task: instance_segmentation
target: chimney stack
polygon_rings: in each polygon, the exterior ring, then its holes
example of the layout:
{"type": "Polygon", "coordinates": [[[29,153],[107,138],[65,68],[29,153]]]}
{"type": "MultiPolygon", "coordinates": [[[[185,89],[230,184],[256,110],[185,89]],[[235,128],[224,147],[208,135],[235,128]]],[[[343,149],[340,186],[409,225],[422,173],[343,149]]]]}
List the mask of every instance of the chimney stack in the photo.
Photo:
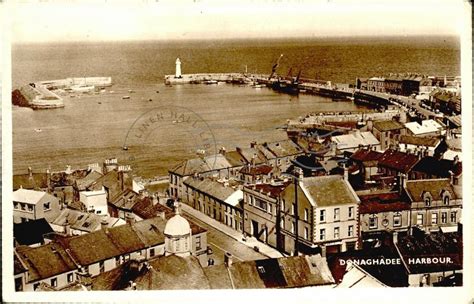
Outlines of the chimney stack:
{"type": "Polygon", "coordinates": [[[103,217],[101,221],[101,229],[105,231],[104,232],[108,233],[108,222],[106,218],[107,217],[103,217]]]}
{"type": "Polygon", "coordinates": [[[91,276],[87,270],[86,270],[82,267],[80,267],[78,272],[76,274],[77,279],[78,283],[83,285],[89,292],[92,288],[92,281],[91,276]]]}
{"type": "Polygon", "coordinates": [[[402,194],[403,193],[403,189],[406,188],[406,179],[407,179],[405,174],[401,173],[400,175],[399,173],[399,194],[402,194]]]}
{"type": "Polygon", "coordinates": [[[32,178],[33,176],[32,168],[30,167],[28,167],[28,170],[29,178],[32,178]]]}
{"type": "Polygon", "coordinates": [[[132,224],[136,221],[135,220],[133,213],[130,212],[126,212],[125,215],[125,219],[126,223],[131,225],[132,224]]]}
{"type": "Polygon", "coordinates": [[[66,236],[70,236],[71,235],[70,224],[67,218],[64,225],[64,233],[66,236]]]}

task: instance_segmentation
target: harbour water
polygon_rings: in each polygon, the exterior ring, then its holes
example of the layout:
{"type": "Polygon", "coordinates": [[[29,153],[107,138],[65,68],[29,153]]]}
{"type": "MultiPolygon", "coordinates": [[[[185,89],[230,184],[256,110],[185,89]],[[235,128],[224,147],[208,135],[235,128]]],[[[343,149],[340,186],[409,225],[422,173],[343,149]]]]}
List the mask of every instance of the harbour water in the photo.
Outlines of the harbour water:
{"type": "Polygon", "coordinates": [[[176,119],[169,118],[148,130],[146,139],[131,144],[128,152],[122,149],[128,130],[141,114],[174,112],[198,117],[207,123],[204,132],[210,132],[214,146],[232,149],[236,146],[248,146],[252,140],[269,141],[286,138],[285,132],[276,129],[288,120],[312,112],[362,110],[350,102],[337,102],[318,96],[301,95],[297,98],[264,89],[226,85],[188,85],[167,87],[163,85],[163,75],[174,73],[174,62],[177,56],[181,57],[183,73],[214,72],[243,72],[246,64],[249,72],[269,73],[272,65],[281,52],[285,55],[278,72],[285,75],[292,66],[294,75],[303,67],[303,76],[340,82],[354,82],[356,77],[387,74],[393,72],[415,72],[436,75],[459,75],[459,42],[452,38],[422,39],[418,37],[379,40],[358,38],[341,40],[329,39],[306,40],[170,42],[73,43],[14,45],[12,51],[13,87],[35,81],[86,76],[111,76],[115,85],[99,95],[65,98],[65,109],[36,111],[26,108],[13,107],[13,164],[15,173],[25,172],[29,165],[36,171],[45,170],[49,167],[53,170],[64,169],[67,164],[77,168],[112,156],[131,164],[143,176],[163,175],[169,167],[188,157],[193,157],[202,143],[193,129],[176,119]],[[129,100],[122,100],[123,95],[131,95],[129,100]],[[135,93],[127,93],[130,88],[135,93]]]}

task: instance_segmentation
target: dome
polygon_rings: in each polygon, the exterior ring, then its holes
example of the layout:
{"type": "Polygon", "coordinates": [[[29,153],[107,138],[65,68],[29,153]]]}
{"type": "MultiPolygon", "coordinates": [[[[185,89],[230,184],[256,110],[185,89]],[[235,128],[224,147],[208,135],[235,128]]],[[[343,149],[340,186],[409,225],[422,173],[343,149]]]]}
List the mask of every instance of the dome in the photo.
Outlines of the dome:
{"type": "Polygon", "coordinates": [[[178,236],[189,235],[191,231],[190,225],[188,221],[179,214],[176,214],[176,215],[169,219],[166,225],[164,230],[164,234],[170,236],[178,236]]]}

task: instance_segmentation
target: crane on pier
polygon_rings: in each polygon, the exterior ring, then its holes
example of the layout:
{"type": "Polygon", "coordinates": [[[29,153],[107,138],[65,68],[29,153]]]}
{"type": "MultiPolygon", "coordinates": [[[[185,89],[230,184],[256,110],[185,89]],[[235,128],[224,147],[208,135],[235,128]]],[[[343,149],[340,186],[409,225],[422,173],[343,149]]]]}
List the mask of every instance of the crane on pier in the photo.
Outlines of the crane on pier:
{"type": "Polygon", "coordinates": [[[278,68],[280,61],[283,56],[283,54],[281,54],[279,58],[277,60],[275,64],[273,65],[271,75],[270,73],[269,80],[271,80],[271,79],[275,74],[277,68],[278,68]]]}

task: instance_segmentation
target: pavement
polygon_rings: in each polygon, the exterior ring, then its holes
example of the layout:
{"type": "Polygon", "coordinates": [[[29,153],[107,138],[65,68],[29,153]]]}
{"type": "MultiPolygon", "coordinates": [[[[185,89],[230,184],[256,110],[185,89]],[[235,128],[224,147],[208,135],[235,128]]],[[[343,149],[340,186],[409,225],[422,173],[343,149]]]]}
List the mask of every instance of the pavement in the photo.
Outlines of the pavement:
{"type": "Polygon", "coordinates": [[[242,233],[233,229],[229,227],[224,224],[217,221],[187,205],[183,202],[181,205],[181,210],[185,213],[193,217],[198,219],[203,222],[227,235],[242,244],[250,248],[267,257],[272,258],[277,258],[285,256],[277,250],[259,241],[253,237],[246,236],[245,240],[242,233]],[[258,247],[258,251],[254,250],[258,247]]]}

